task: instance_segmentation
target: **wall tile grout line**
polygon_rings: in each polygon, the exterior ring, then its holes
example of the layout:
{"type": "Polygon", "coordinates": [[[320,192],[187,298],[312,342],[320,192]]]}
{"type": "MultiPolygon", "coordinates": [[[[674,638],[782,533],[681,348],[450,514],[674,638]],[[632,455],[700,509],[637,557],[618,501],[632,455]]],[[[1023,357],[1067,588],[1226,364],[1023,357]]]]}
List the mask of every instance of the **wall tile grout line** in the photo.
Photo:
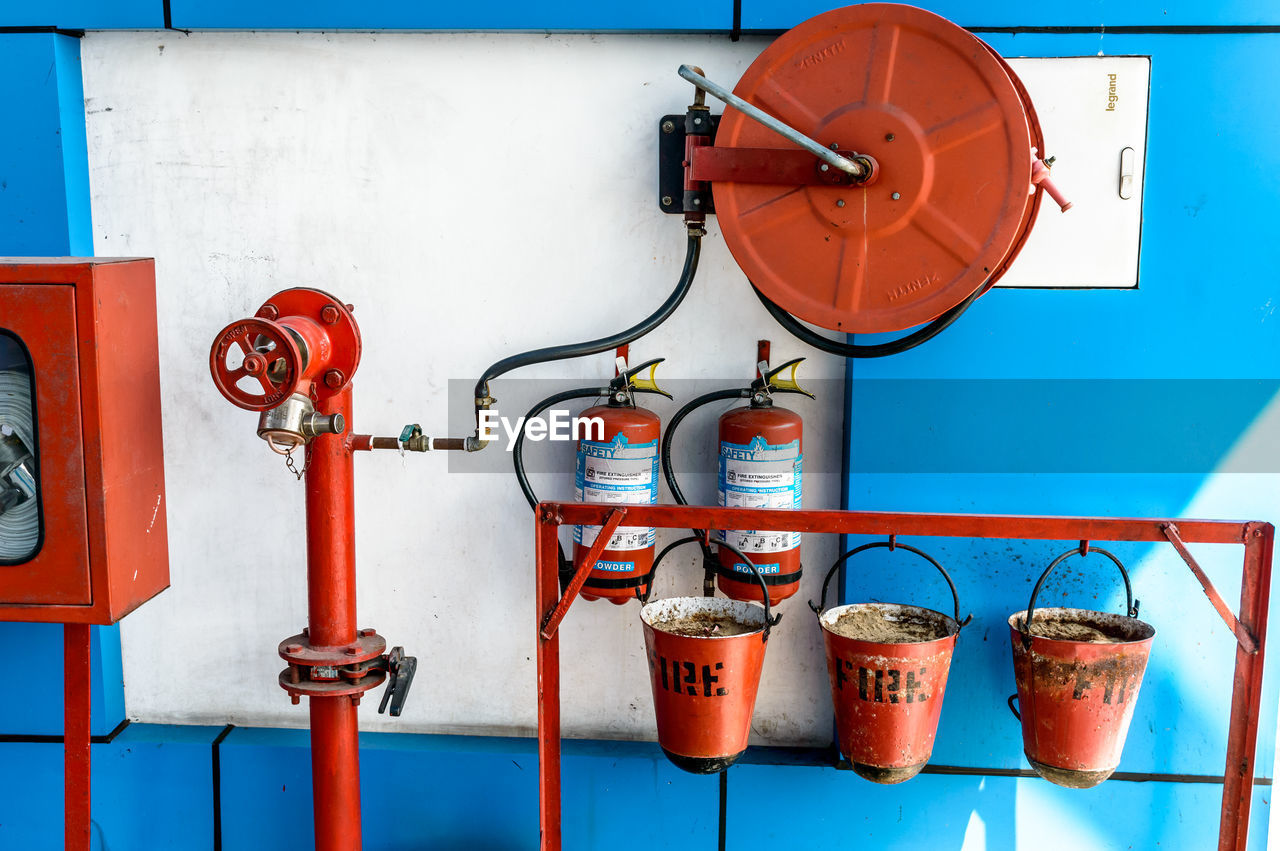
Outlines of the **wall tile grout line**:
{"type": "Polygon", "coordinates": [[[227,738],[234,728],[234,724],[227,724],[212,742],[211,768],[212,774],[213,842],[213,851],[221,851],[222,847],[221,812],[221,782],[220,745],[227,738]]]}
{"type": "MultiPolygon", "coordinates": [[[[64,744],[64,736],[59,734],[0,734],[0,744],[30,743],[51,744],[64,744]]],[[[111,744],[131,723],[130,719],[123,719],[110,733],[103,735],[95,735],[91,737],[91,744],[111,744]]]]}
{"type": "Polygon", "coordinates": [[[719,809],[718,832],[718,851],[726,851],[727,833],[727,786],[728,768],[720,771],[719,782],[719,809]]]}

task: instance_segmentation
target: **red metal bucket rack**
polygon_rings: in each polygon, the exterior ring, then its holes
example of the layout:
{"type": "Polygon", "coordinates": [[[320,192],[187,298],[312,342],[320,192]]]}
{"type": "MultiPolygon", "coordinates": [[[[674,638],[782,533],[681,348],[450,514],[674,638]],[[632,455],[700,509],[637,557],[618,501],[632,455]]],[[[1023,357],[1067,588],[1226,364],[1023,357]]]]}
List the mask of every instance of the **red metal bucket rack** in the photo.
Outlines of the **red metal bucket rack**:
{"type": "Polygon", "coordinates": [[[541,849],[561,850],[560,691],[559,627],[601,553],[593,545],[561,596],[558,572],[558,528],[565,524],[603,525],[597,544],[606,541],[625,517],[631,525],[687,529],[763,528],[825,534],[1050,540],[1106,541],[1167,542],[1174,546],[1237,641],[1218,846],[1219,851],[1246,851],[1262,683],[1274,533],[1270,523],[1140,518],[1059,517],[802,510],[796,511],[690,506],[625,506],[544,502],[538,506],[535,521],[537,631],[539,795],[541,849]],[[1239,618],[1232,612],[1188,550],[1187,543],[1237,544],[1244,547],[1239,618]]]}

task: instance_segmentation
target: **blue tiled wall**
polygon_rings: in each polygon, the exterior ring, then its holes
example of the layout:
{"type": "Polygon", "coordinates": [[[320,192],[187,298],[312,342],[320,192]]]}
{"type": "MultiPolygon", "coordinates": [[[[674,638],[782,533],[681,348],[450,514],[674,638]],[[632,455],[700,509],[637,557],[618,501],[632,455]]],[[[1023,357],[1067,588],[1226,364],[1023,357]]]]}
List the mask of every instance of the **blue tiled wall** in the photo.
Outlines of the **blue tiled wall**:
{"type": "MultiPolygon", "coordinates": [[[[1152,55],[1151,112],[1140,288],[1124,292],[997,291],[981,299],[967,317],[928,346],[887,362],[852,364],[849,505],[884,509],[1180,515],[1212,486],[1211,459],[1184,460],[1207,443],[1175,428],[1186,418],[1177,398],[1112,401],[1150,458],[1179,453],[1182,467],[1129,470],[1092,463],[1079,413],[1017,429],[1028,399],[1007,378],[1276,378],[1280,339],[1269,327],[1280,243],[1270,237],[1280,157],[1269,144],[1280,122],[1271,83],[1280,69],[1280,34],[1185,31],[1174,33],[1022,33],[985,36],[1005,55],[1152,55]],[[966,407],[962,385],[922,395],[919,380],[983,379],[970,402],[1002,425],[1000,453],[980,451],[964,465],[953,460],[990,435],[966,407]],[[1012,452],[1025,468],[986,469],[1012,452]],[[1064,448],[1084,465],[1063,469],[1064,448]],[[904,472],[884,457],[912,459],[904,472]]],[[[1055,553],[1051,545],[954,541],[931,546],[955,571],[965,607],[977,616],[961,640],[934,761],[989,772],[987,776],[922,776],[904,787],[882,788],[830,769],[750,762],[729,773],[727,837],[730,849],[870,842],[897,848],[1145,848],[1200,849],[1213,844],[1220,784],[1113,781],[1093,792],[1067,792],[1035,779],[998,775],[1022,767],[1016,726],[1002,705],[1009,683],[1004,615],[1025,602],[1028,575],[1055,553]]],[[[536,848],[536,765],[530,741],[503,739],[369,735],[363,751],[366,848],[536,848]]],[[[0,33],[6,123],[0,137],[0,254],[65,254],[91,251],[87,170],[77,41],[49,33],[0,33]]],[[[1209,776],[1222,770],[1231,641],[1178,561],[1157,547],[1116,547],[1131,564],[1147,618],[1161,630],[1122,769],[1209,776]]],[[[718,837],[717,781],[680,774],[649,744],[565,743],[565,822],[568,847],[711,848],[718,837]]],[[[103,849],[213,848],[215,729],[135,725],[95,749],[95,816],[103,849]]],[[[728,30],[733,3],[428,6],[420,4],[211,4],[173,0],[173,26],[221,28],[478,28],[654,30],[728,30]]],[[[219,746],[221,833],[225,848],[309,848],[309,784],[304,732],[236,729],[219,746]]],[[[978,4],[934,3],[934,10],[974,27],[1248,27],[1280,25],[1280,5],[1260,2],[1163,6],[1146,2],[1032,6],[989,0],[978,4]]],[[[0,751],[0,848],[59,848],[61,752],[57,744],[2,742],[0,751]]],[[[60,730],[60,634],[56,626],[0,625],[4,645],[45,661],[0,707],[0,735],[57,734],[60,730]]],[[[0,27],[155,28],[165,23],[162,2],[3,3],[0,27]]],[[[1198,401],[1197,421],[1224,454],[1271,399],[1266,388],[1255,395],[1198,401]]],[[[123,717],[118,632],[97,631],[95,733],[105,734],[123,717]]],[[[885,597],[907,588],[933,594],[913,565],[877,556],[850,574],[846,597],[885,597]]],[[[743,27],[777,30],[821,9],[826,4],[742,0],[743,27]]],[[[1074,571],[1056,591],[1115,607],[1116,589],[1104,573],[1074,571]]],[[[1270,775],[1277,699],[1270,665],[1259,746],[1259,775],[1270,775]]],[[[1269,499],[1246,480],[1212,503],[1248,509],[1269,499]]],[[[1255,792],[1253,848],[1264,848],[1270,786],[1255,792]]],[[[1234,557],[1204,555],[1231,600],[1234,557]]],[[[1098,448],[1122,466],[1124,437],[1098,448]]]]}

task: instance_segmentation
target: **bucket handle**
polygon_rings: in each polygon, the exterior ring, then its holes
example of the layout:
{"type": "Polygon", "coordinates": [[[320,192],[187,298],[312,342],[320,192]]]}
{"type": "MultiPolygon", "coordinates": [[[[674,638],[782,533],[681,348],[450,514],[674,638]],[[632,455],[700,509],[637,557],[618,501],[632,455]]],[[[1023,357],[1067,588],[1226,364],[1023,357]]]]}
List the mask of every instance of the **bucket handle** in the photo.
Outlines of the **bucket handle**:
{"type": "Polygon", "coordinates": [[[953,597],[954,607],[954,619],[960,628],[968,625],[972,620],[972,614],[960,620],[958,595],[953,581],[949,574],[938,561],[918,548],[897,542],[895,535],[886,541],[876,541],[858,546],[841,555],[830,568],[823,583],[820,603],[815,605],[811,600],[809,606],[819,618],[826,607],[825,603],[830,583],[836,572],[844,563],[857,554],[871,549],[886,548],[890,550],[903,549],[922,557],[936,568],[946,581],[953,597]]]}
{"type": "Polygon", "coordinates": [[[1021,627],[1024,645],[1029,647],[1031,640],[1030,631],[1036,600],[1041,589],[1051,572],[1072,555],[1086,556],[1090,553],[1097,553],[1106,557],[1119,569],[1125,585],[1128,617],[1134,618],[1138,616],[1140,601],[1135,600],[1129,575],[1122,562],[1113,554],[1107,550],[1097,547],[1090,547],[1086,542],[1058,556],[1041,575],[1032,592],[1026,615],[1021,627]]]}
{"type": "MultiPolygon", "coordinates": [[[[761,641],[767,642],[771,628],[781,620],[782,614],[772,615],[767,584],[757,566],[738,548],[723,541],[717,541],[717,546],[726,548],[747,564],[762,589],[764,612],[764,623],[761,641]]],[[[705,538],[700,535],[690,535],[670,543],[658,553],[651,568],[645,576],[642,585],[648,585],[651,594],[652,588],[652,580],[661,561],[673,550],[682,545],[690,543],[705,543],[705,538]]],[[[641,598],[637,588],[637,595],[643,603],[648,601],[648,593],[641,598]]]]}
{"type": "Polygon", "coordinates": [[[1010,710],[1017,720],[1021,721],[1021,716],[1018,708],[1015,707],[1015,702],[1020,703],[1018,694],[1014,693],[1007,698],[1007,703],[1010,710]]]}

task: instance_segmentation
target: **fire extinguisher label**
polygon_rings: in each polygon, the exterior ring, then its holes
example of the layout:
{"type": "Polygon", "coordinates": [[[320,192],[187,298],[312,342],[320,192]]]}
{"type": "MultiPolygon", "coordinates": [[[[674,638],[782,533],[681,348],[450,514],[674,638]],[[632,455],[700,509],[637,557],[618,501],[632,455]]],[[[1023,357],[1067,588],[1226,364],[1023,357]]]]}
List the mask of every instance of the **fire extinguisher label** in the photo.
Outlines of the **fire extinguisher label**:
{"type": "MultiPolygon", "coordinates": [[[[800,509],[802,499],[802,456],[798,440],[780,445],[771,445],[758,436],[749,444],[736,444],[725,440],[720,443],[718,502],[721,506],[784,509],[800,509]]],[[[746,553],[774,553],[792,550],[800,545],[800,532],[739,530],[721,532],[721,538],[746,553]]]]}
{"type": "MultiPolygon", "coordinates": [[[[631,445],[623,434],[619,434],[610,443],[580,440],[575,480],[577,501],[591,503],[649,505],[657,502],[659,451],[658,441],[631,445]]],[[[655,545],[656,530],[649,527],[618,527],[606,547],[613,551],[640,550],[655,545]]],[[[575,530],[575,541],[584,547],[593,544],[600,531],[600,526],[577,526],[575,530]]]]}

